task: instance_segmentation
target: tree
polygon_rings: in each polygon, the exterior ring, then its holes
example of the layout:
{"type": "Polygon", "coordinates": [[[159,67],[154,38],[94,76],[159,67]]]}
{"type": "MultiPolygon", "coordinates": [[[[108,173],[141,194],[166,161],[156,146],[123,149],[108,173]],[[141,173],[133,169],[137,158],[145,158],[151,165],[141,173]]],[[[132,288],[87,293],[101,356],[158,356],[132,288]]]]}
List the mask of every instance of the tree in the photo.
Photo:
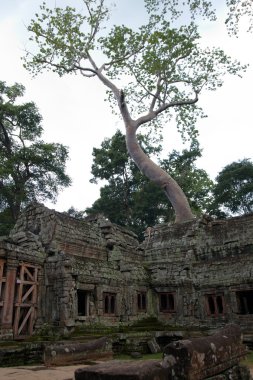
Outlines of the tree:
{"type": "MultiPolygon", "coordinates": [[[[111,139],[105,139],[102,143],[100,148],[93,148],[93,157],[92,171],[93,177],[90,182],[96,183],[100,180],[106,180],[106,184],[100,188],[100,198],[95,201],[91,207],[86,209],[86,213],[91,214],[102,213],[113,222],[123,226],[127,226],[138,235],[140,239],[143,239],[143,232],[148,226],[152,226],[159,223],[172,221],[173,217],[173,210],[170,204],[166,200],[165,194],[158,186],[151,182],[146,177],[142,175],[128,155],[125,140],[125,136],[118,130],[111,139]]],[[[208,207],[212,187],[212,183],[205,171],[197,168],[195,164],[196,159],[201,155],[198,144],[192,145],[190,150],[184,150],[180,153],[176,151],[172,152],[167,159],[159,160],[159,155],[160,150],[156,148],[154,153],[152,148],[151,141],[146,137],[138,135],[139,142],[145,152],[152,154],[156,153],[159,164],[164,170],[171,172],[173,176],[182,188],[187,196],[191,206],[195,214],[200,214],[206,211],[208,207]]]]}
{"type": "MultiPolygon", "coordinates": [[[[171,13],[172,17],[176,18],[180,17],[183,13],[182,8],[187,4],[189,8],[191,14],[191,18],[194,19],[199,15],[208,18],[212,20],[217,20],[215,11],[214,6],[215,1],[201,0],[145,0],[150,8],[151,9],[162,9],[163,13],[166,10],[171,13]]],[[[252,33],[253,27],[253,13],[252,0],[227,0],[223,1],[219,1],[221,5],[226,5],[227,13],[225,22],[229,34],[237,36],[239,32],[240,24],[241,19],[247,18],[248,24],[248,31],[252,33]]]]}
{"type": "Polygon", "coordinates": [[[163,190],[175,210],[175,221],[180,222],[195,218],[187,199],[181,188],[173,178],[146,155],[139,144],[136,134],[140,126],[148,125],[154,129],[175,117],[178,128],[184,137],[196,138],[197,133],[195,128],[196,120],[201,114],[201,110],[197,105],[199,94],[204,90],[215,90],[222,85],[225,74],[240,75],[246,67],[228,57],[222,50],[215,48],[201,48],[197,25],[193,22],[196,11],[210,18],[208,2],[203,0],[187,1],[190,6],[188,10],[194,18],[187,24],[179,25],[179,13],[176,0],[144,0],[149,22],[135,30],[123,25],[117,25],[107,32],[102,27],[108,20],[108,11],[103,0],[82,0],[85,7],[84,13],[80,14],[72,7],[49,9],[44,3],[41,7],[41,14],[37,13],[28,28],[31,33],[30,40],[35,42],[36,47],[33,54],[27,53],[24,66],[34,74],[44,70],[52,70],[61,76],[70,73],[80,73],[85,77],[97,77],[107,88],[110,99],[119,111],[125,125],[127,150],[140,171],[163,190]]]}
{"type": "Polygon", "coordinates": [[[80,219],[81,220],[85,218],[85,211],[81,211],[76,209],[72,206],[65,212],[64,213],[76,219],[80,219]]]}
{"type": "Polygon", "coordinates": [[[212,213],[219,216],[223,214],[225,216],[231,216],[231,215],[248,213],[253,211],[253,163],[248,159],[243,159],[225,166],[216,178],[216,183],[213,191],[214,197],[214,201],[212,205],[212,213]]]}
{"type": "Polygon", "coordinates": [[[195,140],[191,145],[189,150],[185,149],[181,152],[174,150],[170,153],[167,160],[166,159],[161,161],[161,166],[167,171],[169,171],[184,191],[186,195],[194,214],[199,216],[204,213],[209,209],[212,202],[212,195],[214,183],[209,177],[206,171],[197,167],[196,165],[196,161],[201,155],[201,151],[198,144],[195,140]]]}
{"type": "MultiPolygon", "coordinates": [[[[87,214],[102,213],[113,222],[123,226],[127,226],[140,236],[148,225],[152,225],[156,222],[159,211],[156,207],[160,197],[165,198],[163,193],[155,184],[149,186],[149,181],[140,172],[127,152],[125,137],[118,129],[111,139],[106,138],[102,143],[100,148],[93,148],[93,158],[92,171],[93,177],[89,182],[96,183],[100,180],[106,180],[107,184],[100,189],[100,198],[95,201],[92,207],[86,209],[87,214]],[[138,194],[144,190],[145,198],[137,202],[138,194]],[[147,204],[150,196],[154,199],[147,204]],[[153,192],[148,194],[152,187],[153,192]],[[147,209],[149,211],[147,216],[147,209]]],[[[152,148],[152,139],[148,136],[138,135],[138,140],[142,148],[145,152],[154,156],[162,149],[159,144],[152,148]]]]}
{"type": "Polygon", "coordinates": [[[24,96],[25,87],[17,83],[12,86],[7,86],[5,82],[0,82],[0,207],[1,219],[8,224],[6,229],[2,224],[2,231],[6,232],[16,221],[22,207],[33,200],[40,201],[47,199],[54,201],[60,189],[70,185],[70,179],[65,172],[65,166],[68,155],[68,151],[66,147],[60,144],[52,143],[46,143],[40,139],[43,131],[41,124],[42,118],[35,104],[31,102],[21,104],[17,104],[18,98],[24,96]]]}
{"type": "Polygon", "coordinates": [[[249,32],[252,32],[253,28],[253,10],[252,1],[250,0],[226,0],[226,2],[228,9],[228,13],[227,18],[225,22],[227,26],[229,33],[232,34],[237,35],[239,30],[239,25],[241,18],[246,17],[248,17],[249,24],[248,29],[249,32]]]}

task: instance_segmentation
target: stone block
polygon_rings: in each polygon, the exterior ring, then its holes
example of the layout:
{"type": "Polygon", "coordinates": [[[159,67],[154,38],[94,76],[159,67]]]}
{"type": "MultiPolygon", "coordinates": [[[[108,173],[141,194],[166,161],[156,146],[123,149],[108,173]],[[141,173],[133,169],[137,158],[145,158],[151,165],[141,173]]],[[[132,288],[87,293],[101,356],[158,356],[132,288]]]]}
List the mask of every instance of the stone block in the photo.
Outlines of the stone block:
{"type": "Polygon", "coordinates": [[[112,350],[111,343],[107,337],[104,337],[84,343],[52,344],[46,347],[44,353],[44,361],[45,365],[49,366],[56,365],[67,365],[72,364],[79,363],[86,360],[111,359],[113,355],[112,350]]]}
{"type": "Polygon", "coordinates": [[[195,338],[187,340],[183,340],[171,343],[165,347],[164,352],[163,366],[168,370],[169,378],[173,378],[173,380],[200,380],[215,376],[230,368],[237,365],[246,354],[246,349],[241,340],[241,335],[240,328],[235,325],[229,325],[211,336],[200,338],[195,338]]]}
{"type": "Polygon", "coordinates": [[[149,348],[151,353],[157,353],[161,352],[161,349],[155,338],[153,338],[153,339],[147,342],[149,348]]]}
{"type": "Polygon", "coordinates": [[[112,361],[99,364],[78,369],[75,372],[75,380],[168,380],[167,373],[166,369],[162,368],[160,361],[156,360],[140,360],[136,361],[112,361]]]}

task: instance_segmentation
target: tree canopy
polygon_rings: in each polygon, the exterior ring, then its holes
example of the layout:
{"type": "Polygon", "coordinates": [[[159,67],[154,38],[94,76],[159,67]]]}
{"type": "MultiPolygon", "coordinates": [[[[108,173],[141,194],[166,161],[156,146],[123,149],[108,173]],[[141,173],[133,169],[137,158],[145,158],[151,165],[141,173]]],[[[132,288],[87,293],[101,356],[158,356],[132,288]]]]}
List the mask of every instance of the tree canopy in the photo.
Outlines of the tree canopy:
{"type": "Polygon", "coordinates": [[[253,211],[253,163],[248,159],[243,159],[225,166],[221,171],[216,178],[216,181],[213,192],[214,196],[214,201],[210,211],[219,216],[223,215],[224,216],[238,215],[251,212],[253,211]]]}
{"type": "Polygon", "coordinates": [[[8,230],[16,220],[23,206],[32,201],[55,200],[58,193],[62,188],[70,185],[70,178],[65,172],[65,165],[68,158],[68,150],[65,146],[55,143],[45,143],[41,138],[43,130],[41,123],[42,118],[36,106],[33,102],[19,103],[18,99],[24,95],[25,87],[17,83],[11,86],[6,85],[6,83],[1,81],[0,84],[0,206],[1,220],[0,233],[8,232],[8,230]]]}
{"type": "Polygon", "coordinates": [[[253,10],[252,1],[250,0],[226,0],[226,3],[228,8],[228,12],[227,17],[225,22],[227,26],[229,33],[232,34],[237,35],[239,31],[240,23],[241,19],[247,17],[248,21],[248,28],[247,28],[249,32],[252,32],[253,28],[253,10]]]}
{"type": "Polygon", "coordinates": [[[144,0],[147,16],[147,22],[136,29],[123,25],[116,25],[107,29],[109,12],[104,0],[83,0],[83,9],[80,13],[73,7],[68,6],[63,9],[58,7],[51,9],[43,3],[40,11],[31,22],[28,29],[31,33],[30,40],[35,43],[32,53],[28,52],[25,58],[25,67],[34,74],[44,70],[52,70],[60,76],[71,73],[78,73],[85,77],[96,77],[106,86],[111,104],[117,108],[125,125],[127,150],[141,172],[162,189],[174,208],[176,222],[192,219],[194,215],[183,191],[176,181],[165,171],[147,156],[139,144],[136,134],[140,126],[147,125],[153,128],[167,124],[173,117],[183,138],[197,139],[196,121],[202,114],[202,110],[197,105],[200,93],[205,90],[215,90],[222,86],[225,74],[240,75],[247,68],[227,55],[221,49],[201,46],[201,40],[195,20],[197,15],[214,18],[214,12],[208,1],[202,0],[186,1],[182,8],[182,3],[175,0],[144,0]]]}

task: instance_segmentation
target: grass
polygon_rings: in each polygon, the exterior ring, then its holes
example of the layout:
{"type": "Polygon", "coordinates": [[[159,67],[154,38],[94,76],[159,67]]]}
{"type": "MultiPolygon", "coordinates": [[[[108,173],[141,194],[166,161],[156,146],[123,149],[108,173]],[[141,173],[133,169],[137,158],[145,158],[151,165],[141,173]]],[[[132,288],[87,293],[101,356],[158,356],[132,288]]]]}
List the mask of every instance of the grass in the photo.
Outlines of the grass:
{"type": "MultiPolygon", "coordinates": [[[[153,359],[162,360],[162,353],[160,352],[156,354],[144,354],[138,359],[133,358],[129,355],[126,354],[114,355],[114,359],[121,360],[146,360],[153,359]]],[[[249,351],[246,356],[246,358],[240,363],[244,365],[253,367],[253,351],[249,351]]]]}
{"type": "Polygon", "coordinates": [[[242,362],[242,364],[247,365],[245,366],[249,365],[253,366],[253,351],[249,351],[246,357],[242,362]]]}
{"type": "Polygon", "coordinates": [[[162,359],[162,353],[157,353],[153,354],[143,354],[141,358],[139,359],[132,358],[130,355],[124,354],[114,355],[114,359],[121,360],[141,360],[158,359],[162,359]]]}
{"type": "MultiPolygon", "coordinates": [[[[162,359],[162,353],[158,353],[154,354],[143,354],[141,358],[139,359],[132,358],[130,355],[124,354],[114,355],[114,359],[121,360],[141,360],[158,359],[162,359]]],[[[249,351],[246,357],[241,363],[247,366],[253,366],[253,351],[249,351]]]]}

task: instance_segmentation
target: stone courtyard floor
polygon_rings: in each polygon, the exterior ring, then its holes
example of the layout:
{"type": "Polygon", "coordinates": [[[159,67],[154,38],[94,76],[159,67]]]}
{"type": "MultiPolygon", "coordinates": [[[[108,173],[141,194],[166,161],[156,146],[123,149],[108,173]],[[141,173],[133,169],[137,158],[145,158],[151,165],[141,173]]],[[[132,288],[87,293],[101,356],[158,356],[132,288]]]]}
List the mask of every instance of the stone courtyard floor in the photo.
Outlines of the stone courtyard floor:
{"type": "MultiPolygon", "coordinates": [[[[85,367],[80,363],[79,365],[66,366],[58,367],[46,367],[42,365],[34,366],[24,366],[16,367],[0,368],[0,379],[3,380],[63,380],[74,380],[74,373],[76,369],[85,367]]],[[[250,368],[253,377],[253,365],[250,368]]]]}

